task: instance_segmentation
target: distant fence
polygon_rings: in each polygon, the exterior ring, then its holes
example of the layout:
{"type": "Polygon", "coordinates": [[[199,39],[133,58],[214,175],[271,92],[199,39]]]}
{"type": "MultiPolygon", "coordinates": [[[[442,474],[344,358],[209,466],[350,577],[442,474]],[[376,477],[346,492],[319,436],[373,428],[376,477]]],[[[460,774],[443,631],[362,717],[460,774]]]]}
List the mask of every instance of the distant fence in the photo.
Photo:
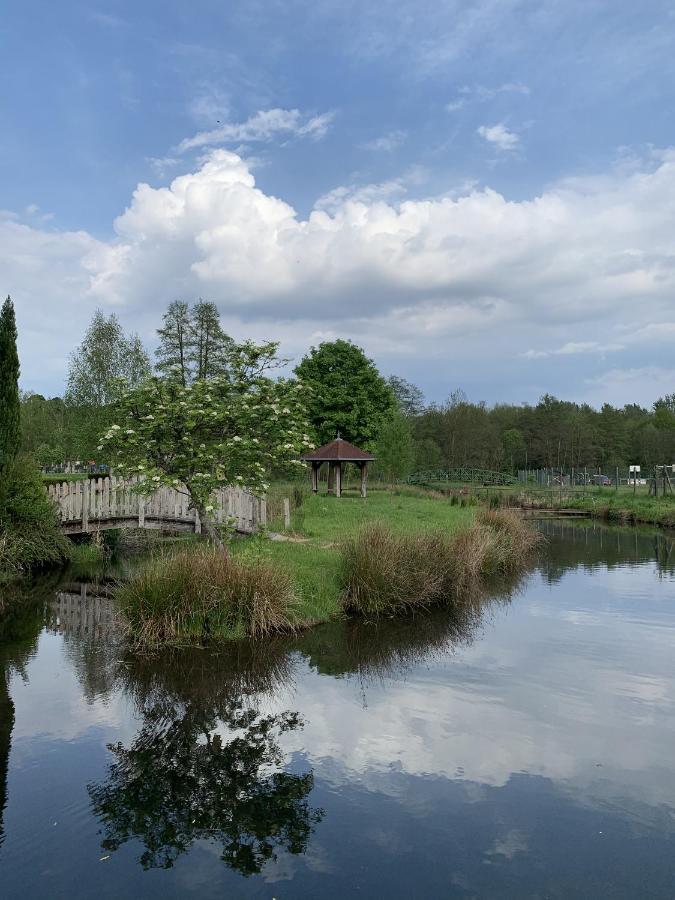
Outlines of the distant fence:
{"type": "Polygon", "coordinates": [[[512,474],[498,471],[465,467],[458,467],[449,469],[424,470],[414,473],[407,478],[407,482],[411,484],[421,484],[425,485],[443,482],[484,485],[510,485],[518,483],[516,479],[512,474]]]}
{"type": "MultiPolygon", "coordinates": [[[[86,533],[104,529],[129,527],[201,532],[201,523],[196,510],[190,508],[187,494],[172,488],[162,487],[149,496],[139,495],[133,488],[135,483],[116,477],[107,477],[75,481],[64,481],[46,486],[47,493],[59,510],[62,530],[68,534],[86,533]]],[[[243,533],[252,533],[266,524],[267,516],[266,500],[240,488],[231,487],[219,490],[213,494],[214,513],[218,523],[225,523],[231,517],[234,521],[236,530],[243,533]]]]}
{"type": "Polygon", "coordinates": [[[558,487],[593,486],[618,487],[619,485],[646,486],[650,478],[655,474],[646,468],[640,473],[633,473],[626,469],[611,467],[606,470],[581,468],[551,468],[518,470],[518,483],[543,487],[558,487]]]}

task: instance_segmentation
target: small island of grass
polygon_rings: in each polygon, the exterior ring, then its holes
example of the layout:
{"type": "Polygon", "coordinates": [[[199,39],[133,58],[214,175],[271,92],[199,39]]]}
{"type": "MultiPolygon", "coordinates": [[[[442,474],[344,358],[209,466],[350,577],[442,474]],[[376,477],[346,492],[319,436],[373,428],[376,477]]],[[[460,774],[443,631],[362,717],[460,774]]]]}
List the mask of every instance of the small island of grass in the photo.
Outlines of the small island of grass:
{"type": "Polygon", "coordinates": [[[374,617],[398,615],[440,604],[467,603],[491,576],[521,572],[539,542],[539,535],[514,512],[455,507],[446,500],[408,492],[394,493],[378,491],[365,502],[349,496],[343,498],[309,497],[296,513],[293,532],[280,541],[264,536],[233,543],[233,552],[227,557],[221,549],[203,544],[156,556],[129,580],[118,587],[117,596],[131,639],[144,646],[204,642],[296,630],[346,615],[374,617]]]}

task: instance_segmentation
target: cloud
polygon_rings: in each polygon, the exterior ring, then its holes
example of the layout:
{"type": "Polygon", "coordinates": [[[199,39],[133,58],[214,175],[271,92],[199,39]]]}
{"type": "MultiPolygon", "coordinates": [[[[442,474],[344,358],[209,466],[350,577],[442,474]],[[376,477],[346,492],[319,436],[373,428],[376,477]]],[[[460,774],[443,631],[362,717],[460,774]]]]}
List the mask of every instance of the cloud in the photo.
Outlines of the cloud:
{"type": "MultiPolygon", "coordinates": [[[[662,325],[672,335],[672,299],[675,294],[675,221],[675,150],[665,151],[628,173],[622,170],[593,178],[564,180],[533,199],[514,201],[489,188],[468,187],[462,193],[410,200],[406,177],[373,185],[342,187],[323,197],[307,217],[301,217],[289,203],[258,188],[249,163],[231,152],[216,148],[197,168],[161,188],[139,183],[126,210],[114,222],[115,237],[104,242],[84,232],[65,232],[0,218],[0,262],[4,290],[15,295],[20,320],[24,379],[63,381],[66,355],[79,338],[71,323],[85,323],[96,305],[118,310],[126,324],[151,340],[168,298],[205,296],[219,304],[228,328],[237,336],[277,337],[291,355],[302,352],[316,335],[352,337],[392,370],[404,359],[407,373],[437,371],[446,386],[481,378],[491,392],[509,389],[525,356],[575,357],[574,377],[551,389],[587,396],[613,391],[620,369],[670,368],[653,357],[656,345],[651,329],[662,325]],[[596,380],[598,359],[604,352],[626,353],[604,382],[596,380]],[[601,332],[603,340],[584,338],[601,332]]],[[[535,397],[550,385],[545,379],[553,368],[540,367],[535,384],[521,388],[535,397]]],[[[654,392],[646,375],[641,383],[649,400],[654,392]]]]}
{"type": "Polygon", "coordinates": [[[165,156],[160,158],[154,157],[146,157],[146,161],[159,177],[165,177],[170,169],[174,168],[182,162],[180,157],[165,156]]]}
{"type": "Polygon", "coordinates": [[[472,102],[485,103],[503,94],[518,94],[524,96],[530,96],[530,88],[521,82],[509,82],[493,87],[488,87],[481,85],[463,86],[458,89],[458,96],[448,103],[445,108],[449,112],[456,112],[472,102]]]}
{"type": "Polygon", "coordinates": [[[493,126],[488,126],[482,125],[477,129],[477,133],[489,143],[506,152],[514,150],[519,146],[520,140],[517,134],[508,130],[504,124],[500,123],[493,126]]]}
{"type": "Polygon", "coordinates": [[[334,212],[347,202],[364,204],[369,205],[379,201],[386,201],[395,202],[408,192],[410,186],[422,184],[428,176],[426,170],[420,166],[413,166],[400,177],[377,183],[344,185],[335,188],[318,198],[314,205],[315,210],[334,212]]]}
{"type": "Polygon", "coordinates": [[[403,143],[407,137],[407,132],[402,130],[393,130],[375,139],[366,142],[360,145],[362,149],[377,152],[391,152],[403,143]]]}
{"type": "Polygon", "coordinates": [[[176,152],[183,153],[194,149],[223,144],[234,144],[254,142],[268,142],[278,136],[308,138],[312,140],[319,140],[325,137],[334,118],[334,113],[330,112],[312,116],[308,116],[295,109],[289,110],[275,108],[259,111],[243,123],[226,123],[207,131],[202,131],[180,142],[176,152]]]}
{"type": "Polygon", "coordinates": [[[588,402],[598,406],[605,403],[621,406],[634,403],[649,408],[655,399],[675,391],[675,368],[664,366],[647,366],[624,368],[613,368],[594,378],[586,379],[587,389],[584,397],[588,402]]]}
{"type": "Polygon", "coordinates": [[[544,358],[557,355],[598,354],[603,354],[624,350],[624,344],[604,344],[594,341],[569,341],[557,349],[545,351],[531,349],[521,354],[522,357],[532,359],[544,358]]]}

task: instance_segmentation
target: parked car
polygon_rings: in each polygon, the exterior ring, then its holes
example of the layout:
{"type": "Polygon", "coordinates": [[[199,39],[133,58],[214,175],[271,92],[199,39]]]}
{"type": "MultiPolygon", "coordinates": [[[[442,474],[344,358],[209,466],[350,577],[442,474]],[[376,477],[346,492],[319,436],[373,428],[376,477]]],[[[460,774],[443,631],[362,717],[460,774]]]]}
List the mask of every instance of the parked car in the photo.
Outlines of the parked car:
{"type": "Polygon", "coordinates": [[[596,485],[603,486],[611,486],[612,482],[609,476],[605,475],[594,475],[592,478],[592,483],[596,485]]]}

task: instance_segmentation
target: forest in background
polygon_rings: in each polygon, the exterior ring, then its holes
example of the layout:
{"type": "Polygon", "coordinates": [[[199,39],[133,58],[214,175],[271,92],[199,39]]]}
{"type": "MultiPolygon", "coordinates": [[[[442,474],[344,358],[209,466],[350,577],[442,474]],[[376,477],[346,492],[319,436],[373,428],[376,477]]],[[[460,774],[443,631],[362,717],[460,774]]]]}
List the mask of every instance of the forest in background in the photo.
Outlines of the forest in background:
{"type": "MultiPolygon", "coordinates": [[[[607,471],[634,465],[675,464],[675,393],[659,399],[649,409],[633,404],[618,408],[606,404],[600,409],[544,394],[537,404],[489,404],[469,400],[461,390],[454,390],[443,404],[427,404],[420,388],[393,374],[385,379],[361,350],[349,342],[337,340],[312,349],[294,371],[315,387],[316,402],[309,412],[317,444],[333,438],[339,429],[343,437],[377,452],[384,462],[378,467],[399,478],[413,470],[465,466],[513,471],[524,468],[586,469],[607,471]]],[[[183,384],[226,374],[232,339],[222,331],[216,306],[201,300],[193,306],[177,301],[169,305],[159,332],[154,364],[137,335],[126,335],[116,317],[96,313],[81,345],[71,353],[65,396],[48,398],[27,391],[21,394],[21,447],[47,468],[69,461],[106,463],[97,447],[121,383],[136,385],[153,373],[182,380],[183,384]]]]}

